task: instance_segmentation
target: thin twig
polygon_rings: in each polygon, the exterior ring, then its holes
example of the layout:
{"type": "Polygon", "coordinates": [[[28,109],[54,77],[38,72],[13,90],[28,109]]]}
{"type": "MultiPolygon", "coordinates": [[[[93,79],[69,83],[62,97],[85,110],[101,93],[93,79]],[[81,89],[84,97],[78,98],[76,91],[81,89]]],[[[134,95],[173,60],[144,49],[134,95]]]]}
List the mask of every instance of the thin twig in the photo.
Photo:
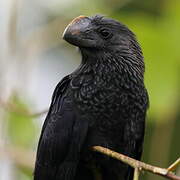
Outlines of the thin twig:
{"type": "MultiPolygon", "coordinates": [[[[92,147],[93,151],[96,151],[104,154],[121,161],[129,165],[135,169],[134,178],[134,180],[138,180],[141,169],[164,177],[170,179],[176,180],[180,180],[180,176],[176,176],[172,171],[180,164],[180,158],[178,159],[169,167],[167,169],[154,166],[150,165],[140,161],[134,159],[119,153],[113,151],[109,149],[100,146],[96,146],[92,147]]],[[[38,117],[46,113],[47,113],[48,110],[45,110],[41,112],[35,113],[30,113],[19,108],[13,104],[9,103],[4,103],[0,98],[0,105],[6,110],[18,113],[22,115],[33,117],[38,117]]]]}
{"type": "Polygon", "coordinates": [[[176,166],[180,165],[180,158],[178,158],[174,163],[167,168],[168,171],[173,171],[178,167],[176,166]]]}
{"type": "Polygon", "coordinates": [[[48,111],[48,109],[35,113],[29,114],[30,117],[35,117],[33,118],[41,116],[47,113],[48,111]]]}
{"type": "Polygon", "coordinates": [[[134,159],[119,153],[113,151],[109,149],[99,146],[95,146],[91,149],[93,149],[93,151],[99,152],[103,154],[107,155],[113,158],[121,161],[125,163],[134,168],[136,168],[144,170],[152,173],[155,174],[162,176],[166,178],[176,180],[180,180],[180,177],[175,175],[175,174],[167,169],[162,168],[150,165],[140,161],[134,159]]]}
{"type": "Polygon", "coordinates": [[[135,167],[134,176],[133,180],[139,180],[140,171],[137,167],[136,169],[135,167]]]}
{"type": "Polygon", "coordinates": [[[43,115],[48,112],[48,109],[38,112],[32,113],[28,111],[21,108],[20,108],[14,104],[9,102],[3,102],[0,98],[0,105],[4,110],[12,112],[19,114],[23,116],[31,117],[35,118],[40,116],[43,115]]]}

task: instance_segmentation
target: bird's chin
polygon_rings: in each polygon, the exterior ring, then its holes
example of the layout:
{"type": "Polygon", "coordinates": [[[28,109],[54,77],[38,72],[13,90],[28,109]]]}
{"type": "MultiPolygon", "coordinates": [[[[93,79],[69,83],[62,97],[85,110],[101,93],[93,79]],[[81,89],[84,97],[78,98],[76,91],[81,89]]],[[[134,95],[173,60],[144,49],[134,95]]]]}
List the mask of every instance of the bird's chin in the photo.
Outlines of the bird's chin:
{"type": "Polygon", "coordinates": [[[95,58],[97,58],[95,57],[99,55],[98,54],[102,51],[100,49],[92,47],[79,47],[80,52],[83,58],[83,59],[87,60],[91,60],[90,61],[95,58]]]}

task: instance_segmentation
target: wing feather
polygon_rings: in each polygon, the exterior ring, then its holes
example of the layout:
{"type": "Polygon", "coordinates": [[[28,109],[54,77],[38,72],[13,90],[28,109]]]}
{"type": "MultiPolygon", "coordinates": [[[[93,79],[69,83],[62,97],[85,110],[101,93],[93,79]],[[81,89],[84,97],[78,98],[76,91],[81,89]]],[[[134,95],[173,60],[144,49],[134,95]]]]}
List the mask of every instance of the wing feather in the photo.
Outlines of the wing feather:
{"type": "Polygon", "coordinates": [[[43,126],[39,142],[38,147],[36,162],[34,174],[34,180],[72,180],[75,175],[76,169],[79,159],[80,151],[84,141],[87,133],[88,125],[87,121],[83,121],[82,119],[75,110],[71,97],[68,97],[67,92],[70,81],[71,80],[69,76],[66,76],[56,87],[52,98],[52,102],[48,113],[43,126]]]}

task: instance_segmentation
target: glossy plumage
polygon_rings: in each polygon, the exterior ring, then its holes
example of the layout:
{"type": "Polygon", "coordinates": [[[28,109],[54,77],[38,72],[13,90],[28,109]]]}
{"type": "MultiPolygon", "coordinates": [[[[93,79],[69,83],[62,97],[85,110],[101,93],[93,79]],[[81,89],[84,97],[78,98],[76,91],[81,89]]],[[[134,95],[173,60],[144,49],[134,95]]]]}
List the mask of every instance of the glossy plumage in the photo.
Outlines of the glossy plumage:
{"type": "Polygon", "coordinates": [[[39,142],[35,169],[34,176],[34,180],[93,180],[97,179],[108,180],[132,180],[133,171],[129,166],[98,153],[92,152],[89,148],[95,145],[103,146],[137,159],[141,157],[144,134],[146,112],[148,105],[148,96],[144,84],[144,65],[142,53],[133,33],[127,27],[116,21],[101,16],[89,17],[82,16],[75,19],[67,28],[64,34],[64,39],[69,42],[79,47],[82,55],[82,62],[78,69],[71,74],[65,77],[57,86],[54,92],[51,105],[43,127],[39,142]]]}

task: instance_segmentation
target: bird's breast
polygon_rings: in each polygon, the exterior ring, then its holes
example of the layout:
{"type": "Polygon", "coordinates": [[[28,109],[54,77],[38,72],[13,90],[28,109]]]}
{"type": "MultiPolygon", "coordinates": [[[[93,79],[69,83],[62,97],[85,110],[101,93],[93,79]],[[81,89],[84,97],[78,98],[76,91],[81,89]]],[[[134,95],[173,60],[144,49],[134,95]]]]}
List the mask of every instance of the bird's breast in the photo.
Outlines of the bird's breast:
{"type": "Polygon", "coordinates": [[[127,114],[127,108],[129,101],[128,93],[124,91],[123,91],[122,87],[118,85],[111,79],[110,79],[103,77],[98,77],[100,76],[93,77],[93,75],[89,76],[90,75],[87,76],[73,79],[71,83],[72,92],[74,100],[74,101],[77,106],[76,106],[81,113],[91,114],[91,116],[95,119],[103,119],[108,121],[108,123],[112,123],[111,122],[114,118],[116,123],[118,118],[121,113],[122,115],[120,116],[126,116],[127,114]],[[122,113],[123,110],[123,115],[122,113]]]}

